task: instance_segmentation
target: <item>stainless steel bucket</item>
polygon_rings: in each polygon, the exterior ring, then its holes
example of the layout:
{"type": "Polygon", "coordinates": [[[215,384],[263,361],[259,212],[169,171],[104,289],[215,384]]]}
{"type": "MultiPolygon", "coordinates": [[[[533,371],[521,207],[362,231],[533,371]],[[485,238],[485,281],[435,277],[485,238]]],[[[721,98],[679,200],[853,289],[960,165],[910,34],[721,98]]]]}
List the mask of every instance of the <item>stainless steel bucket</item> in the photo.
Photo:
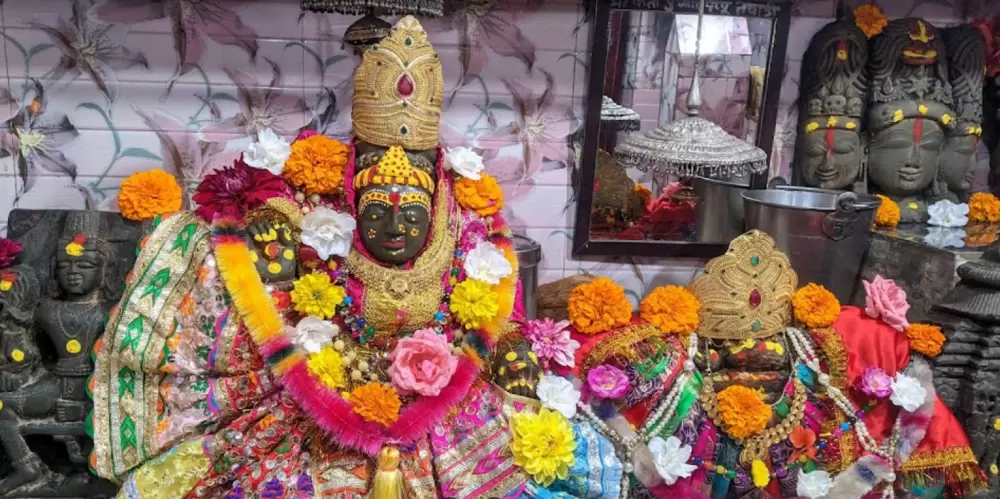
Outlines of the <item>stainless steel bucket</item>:
{"type": "Polygon", "coordinates": [[[873,196],[818,189],[783,186],[773,190],[753,190],[743,193],[746,229],[764,231],[774,239],[779,249],[786,253],[798,275],[800,285],[810,282],[821,284],[834,293],[842,303],[849,303],[864,257],[869,245],[874,214],[881,201],[873,196]]]}
{"type": "Polygon", "coordinates": [[[537,314],[538,265],[541,258],[541,247],[539,243],[527,237],[519,235],[514,235],[515,247],[515,253],[518,259],[519,272],[522,288],[522,298],[526,319],[535,319],[537,314]]]}
{"type": "Polygon", "coordinates": [[[702,242],[728,242],[744,232],[744,209],[742,197],[742,193],[749,189],[749,179],[724,180],[701,177],[695,177],[692,186],[698,198],[695,210],[696,228],[696,240],[702,242]]]}

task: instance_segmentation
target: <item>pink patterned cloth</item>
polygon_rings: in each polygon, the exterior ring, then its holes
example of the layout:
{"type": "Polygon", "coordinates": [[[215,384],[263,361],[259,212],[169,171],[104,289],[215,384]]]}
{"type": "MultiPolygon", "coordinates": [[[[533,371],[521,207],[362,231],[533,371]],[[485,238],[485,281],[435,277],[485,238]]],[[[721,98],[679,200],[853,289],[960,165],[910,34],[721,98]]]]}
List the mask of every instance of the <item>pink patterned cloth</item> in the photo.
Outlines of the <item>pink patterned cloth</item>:
{"type": "Polygon", "coordinates": [[[907,301],[906,292],[896,284],[893,280],[884,278],[880,275],[876,275],[872,281],[862,281],[867,295],[865,313],[870,317],[879,319],[887,325],[900,332],[905,331],[910,325],[905,315],[910,307],[907,301]]]}

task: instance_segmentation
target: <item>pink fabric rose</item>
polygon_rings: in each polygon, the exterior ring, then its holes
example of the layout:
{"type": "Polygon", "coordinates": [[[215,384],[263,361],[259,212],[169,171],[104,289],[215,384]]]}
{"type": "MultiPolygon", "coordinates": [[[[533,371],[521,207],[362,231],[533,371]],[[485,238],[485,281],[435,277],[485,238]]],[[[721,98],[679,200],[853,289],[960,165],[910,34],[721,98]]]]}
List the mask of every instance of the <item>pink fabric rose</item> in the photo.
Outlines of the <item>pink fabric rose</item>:
{"type": "Polygon", "coordinates": [[[600,398],[611,399],[616,399],[620,398],[626,394],[629,388],[629,379],[627,374],[623,371],[611,365],[602,364],[593,368],[588,372],[587,377],[588,386],[592,392],[600,398]]]}
{"type": "Polygon", "coordinates": [[[411,337],[400,339],[389,357],[391,364],[388,370],[388,374],[394,387],[402,393],[414,392],[427,396],[437,396],[445,388],[456,371],[459,359],[451,353],[451,348],[445,336],[436,334],[432,329],[417,330],[411,337]]]}
{"type": "Polygon", "coordinates": [[[548,369],[550,361],[565,367],[574,367],[574,354],[580,346],[579,342],[571,338],[568,328],[569,321],[554,322],[550,317],[540,320],[532,320],[525,323],[523,336],[532,343],[532,349],[544,368],[548,369]]]}
{"type": "Polygon", "coordinates": [[[897,331],[902,332],[909,328],[909,323],[905,315],[910,307],[907,301],[906,294],[904,290],[895,284],[893,280],[884,278],[877,274],[871,282],[862,281],[867,295],[865,311],[868,316],[879,319],[897,331]]]}
{"type": "Polygon", "coordinates": [[[863,372],[861,378],[858,379],[857,385],[861,392],[870,397],[877,398],[885,398],[891,395],[893,391],[892,386],[893,379],[880,368],[876,366],[869,366],[863,372]]]}

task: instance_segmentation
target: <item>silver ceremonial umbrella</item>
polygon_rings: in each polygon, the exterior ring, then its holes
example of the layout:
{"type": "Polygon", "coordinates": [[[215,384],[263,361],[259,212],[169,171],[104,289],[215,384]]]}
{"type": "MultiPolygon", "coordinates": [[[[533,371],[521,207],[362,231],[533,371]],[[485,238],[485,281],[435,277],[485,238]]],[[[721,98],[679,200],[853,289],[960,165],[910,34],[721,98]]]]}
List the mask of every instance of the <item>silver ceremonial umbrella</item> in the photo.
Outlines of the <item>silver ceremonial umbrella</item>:
{"type": "Polygon", "coordinates": [[[640,127],[640,115],[632,109],[620,105],[615,102],[609,96],[604,96],[601,111],[601,122],[602,128],[607,127],[611,128],[615,131],[637,131],[640,127]]]}
{"type": "Polygon", "coordinates": [[[673,174],[683,177],[703,176],[712,177],[741,177],[751,173],[758,173],[767,169],[767,155],[762,149],[730,134],[717,125],[699,116],[701,100],[699,87],[700,81],[698,69],[704,0],[700,0],[695,56],[695,71],[687,101],[688,117],[667,124],[642,134],[635,134],[628,137],[614,152],[615,159],[620,165],[645,171],[651,170],[660,174],[673,174]]]}
{"type": "Polygon", "coordinates": [[[380,15],[416,15],[437,17],[443,15],[443,0],[301,0],[301,8],[306,11],[330,13],[331,12],[349,15],[365,15],[373,13],[380,15]]]}

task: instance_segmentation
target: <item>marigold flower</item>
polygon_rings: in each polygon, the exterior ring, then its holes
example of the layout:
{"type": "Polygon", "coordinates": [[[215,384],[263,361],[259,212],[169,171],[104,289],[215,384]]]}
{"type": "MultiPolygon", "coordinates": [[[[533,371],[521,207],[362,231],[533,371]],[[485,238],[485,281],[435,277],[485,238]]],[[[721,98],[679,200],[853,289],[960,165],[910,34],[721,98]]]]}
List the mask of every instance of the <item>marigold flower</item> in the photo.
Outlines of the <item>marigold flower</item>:
{"type": "Polygon", "coordinates": [[[455,183],[454,194],[456,199],[460,206],[466,209],[474,211],[483,217],[495,214],[503,208],[503,192],[496,179],[487,174],[482,173],[477,181],[466,177],[459,178],[455,183]]]}
{"type": "Polygon", "coordinates": [[[979,192],[972,194],[969,200],[969,219],[973,221],[991,223],[1000,222],[1000,201],[997,197],[990,193],[984,192],[979,192]]]}
{"type": "Polygon", "coordinates": [[[652,192],[649,188],[642,184],[637,183],[634,189],[636,194],[642,202],[643,207],[645,207],[649,204],[652,199],[652,192]]]}
{"type": "Polygon", "coordinates": [[[287,181],[307,194],[331,194],[342,188],[348,159],[348,147],[339,141],[321,134],[317,134],[298,140],[291,144],[291,153],[285,164],[282,175],[287,181]]]}
{"type": "Polygon", "coordinates": [[[576,444],[572,427],[567,419],[557,412],[543,408],[536,414],[524,412],[514,415],[512,422],[513,440],[510,447],[514,458],[514,463],[534,478],[542,486],[549,486],[557,479],[563,480],[568,477],[570,467],[574,462],[574,452],[576,444]]]}
{"type": "Polygon", "coordinates": [[[941,354],[943,343],[947,340],[942,332],[940,327],[930,324],[918,323],[912,323],[906,331],[911,350],[922,354],[929,357],[935,357],[941,354]]]}
{"type": "Polygon", "coordinates": [[[181,209],[183,201],[183,192],[181,187],[174,176],[162,170],[151,170],[133,174],[122,182],[119,190],[118,199],[119,209],[124,217],[136,221],[142,221],[151,219],[157,216],[173,213],[181,209]]]}
{"type": "Polygon", "coordinates": [[[854,10],[855,19],[855,23],[862,31],[868,40],[881,33],[888,24],[887,18],[879,6],[874,3],[862,4],[854,10]]]}
{"type": "Polygon", "coordinates": [[[699,327],[699,319],[700,301],[688,290],[680,286],[670,285],[656,288],[640,303],[640,317],[659,328],[662,332],[676,334],[693,332],[699,327]]]}
{"type": "Polygon", "coordinates": [[[894,227],[898,225],[901,215],[899,206],[896,202],[884,195],[878,194],[877,197],[881,200],[881,204],[876,211],[874,217],[874,221],[875,225],[885,227],[894,227]]]}
{"type": "Polygon", "coordinates": [[[717,394],[718,413],[729,435],[737,439],[743,439],[757,434],[765,429],[772,416],[772,408],[763,401],[757,391],[741,385],[732,385],[717,394]]]}
{"type": "Polygon", "coordinates": [[[354,411],[367,421],[376,422],[385,426],[389,426],[398,419],[402,404],[398,395],[390,385],[381,383],[370,383],[354,389],[349,395],[349,400],[354,407],[354,411]]]}
{"type": "Polygon", "coordinates": [[[467,279],[455,286],[450,299],[450,310],[458,321],[467,329],[477,329],[484,323],[494,318],[499,312],[499,295],[489,284],[473,279],[467,279]]]}
{"type": "Polygon", "coordinates": [[[792,301],[795,318],[809,328],[813,329],[831,326],[839,316],[841,305],[834,294],[821,285],[810,283],[795,292],[792,301]]]}
{"type": "Polygon", "coordinates": [[[322,384],[332,389],[339,389],[345,387],[345,377],[343,360],[340,354],[331,345],[327,345],[317,353],[310,355],[307,364],[309,371],[315,375],[322,384]]]}
{"type": "Polygon", "coordinates": [[[631,319],[633,309],[631,303],[625,295],[624,288],[608,278],[602,277],[578,286],[571,292],[568,302],[568,312],[571,323],[578,332],[586,334],[595,334],[607,331],[615,327],[627,325],[631,319]]]}
{"type": "Polygon", "coordinates": [[[332,283],[329,276],[325,273],[316,272],[302,276],[296,280],[290,293],[296,311],[306,316],[314,316],[326,319],[333,318],[337,306],[342,303],[346,295],[343,288],[332,283]]]}

